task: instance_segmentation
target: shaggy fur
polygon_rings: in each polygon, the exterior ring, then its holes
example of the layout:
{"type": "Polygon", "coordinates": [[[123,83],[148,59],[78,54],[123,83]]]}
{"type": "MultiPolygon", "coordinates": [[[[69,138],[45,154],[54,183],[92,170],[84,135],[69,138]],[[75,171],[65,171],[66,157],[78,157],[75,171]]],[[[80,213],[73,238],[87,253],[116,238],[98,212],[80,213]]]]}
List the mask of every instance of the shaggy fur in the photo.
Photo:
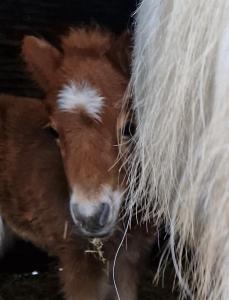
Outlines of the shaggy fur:
{"type": "MultiPolygon", "coordinates": [[[[0,209],[1,215],[13,231],[22,238],[30,241],[50,254],[56,255],[63,270],[60,274],[66,299],[71,300],[109,300],[113,299],[130,300],[137,300],[137,287],[141,268],[146,265],[143,261],[147,258],[154,234],[147,234],[144,228],[133,227],[126,235],[127,240],[122,245],[116,259],[116,252],[123,237],[123,227],[121,221],[116,227],[114,234],[110,237],[103,240],[103,245],[100,250],[105,261],[104,263],[90,240],[86,239],[77,233],[77,229],[70,215],[68,188],[58,147],[50,133],[44,127],[48,120],[48,116],[42,103],[32,99],[20,98],[1,95],[0,100],[0,157],[4,163],[0,165],[0,209]],[[119,295],[118,299],[114,288],[113,275],[114,260],[116,260],[115,279],[119,295]]],[[[0,242],[2,242],[2,236],[0,236],[0,242]]]]}
{"type": "Polygon", "coordinates": [[[148,220],[153,216],[157,218],[159,225],[164,218],[170,229],[170,247],[180,284],[192,299],[204,300],[229,299],[229,193],[228,189],[229,163],[229,133],[228,118],[229,106],[228,97],[229,79],[228,64],[229,52],[227,23],[229,15],[228,0],[198,0],[186,1],[174,0],[156,1],[144,0],[137,12],[132,84],[135,111],[137,120],[136,145],[135,150],[130,159],[131,167],[130,173],[131,197],[129,208],[132,214],[139,205],[143,210],[143,219],[148,220]],[[182,257],[186,257],[187,246],[191,247],[193,254],[185,266],[181,262],[182,257]]]}
{"type": "MultiPolygon", "coordinates": [[[[66,299],[71,300],[136,300],[138,280],[140,273],[140,265],[144,265],[144,260],[154,239],[154,231],[148,235],[145,229],[133,227],[128,233],[119,217],[119,210],[123,194],[122,189],[122,179],[125,175],[124,169],[119,169],[121,162],[116,162],[119,151],[117,135],[117,128],[120,135],[125,134],[125,117],[120,116],[122,100],[128,80],[125,69],[120,66],[120,53],[123,46],[123,37],[119,40],[106,33],[96,30],[72,30],[67,36],[62,38],[62,53],[46,41],[33,37],[25,37],[23,44],[23,55],[29,70],[45,92],[45,99],[41,102],[34,100],[4,96],[0,97],[0,214],[14,232],[59,258],[63,271],[61,275],[66,299]],[[58,95],[66,83],[74,81],[77,87],[81,82],[90,82],[95,89],[100,91],[105,101],[100,123],[90,116],[87,110],[77,108],[70,112],[64,112],[59,110],[58,95]],[[110,202],[109,210],[93,212],[100,202],[103,210],[105,202],[110,202]],[[75,212],[71,206],[76,197],[78,201],[75,212]],[[119,43],[121,48],[114,54],[119,43]],[[122,243],[126,237],[129,243],[122,243]]],[[[88,99],[94,104],[98,99],[88,99]]],[[[75,95],[77,101],[79,95],[75,95]]]]}

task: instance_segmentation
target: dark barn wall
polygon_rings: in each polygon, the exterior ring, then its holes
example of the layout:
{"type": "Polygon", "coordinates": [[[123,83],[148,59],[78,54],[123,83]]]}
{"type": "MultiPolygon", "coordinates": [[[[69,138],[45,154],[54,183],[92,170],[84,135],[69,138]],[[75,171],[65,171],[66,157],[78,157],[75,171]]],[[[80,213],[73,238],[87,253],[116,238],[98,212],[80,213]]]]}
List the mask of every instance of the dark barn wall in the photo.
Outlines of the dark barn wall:
{"type": "Polygon", "coordinates": [[[32,96],[36,96],[40,97],[41,93],[37,90],[34,84],[29,81],[27,74],[23,71],[24,67],[20,57],[20,41],[25,34],[30,34],[42,36],[54,43],[58,41],[57,37],[57,33],[63,33],[67,28],[81,25],[98,24],[111,30],[117,33],[120,32],[127,27],[131,27],[132,20],[131,15],[135,11],[137,4],[137,0],[0,0],[0,93],[11,93],[19,95],[32,96]]]}

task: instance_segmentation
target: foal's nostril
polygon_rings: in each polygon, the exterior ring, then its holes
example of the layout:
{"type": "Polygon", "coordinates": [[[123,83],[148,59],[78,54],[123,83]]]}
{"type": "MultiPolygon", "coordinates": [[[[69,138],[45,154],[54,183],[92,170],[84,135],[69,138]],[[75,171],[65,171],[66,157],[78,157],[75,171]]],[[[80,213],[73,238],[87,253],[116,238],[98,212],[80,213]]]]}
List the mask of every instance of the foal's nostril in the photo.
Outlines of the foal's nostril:
{"type": "Polygon", "coordinates": [[[104,227],[107,222],[109,216],[110,208],[109,204],[106,203],[102,203],[101,206],[100,214],[99,219],[99,225],[102,227],[104,227]]]}

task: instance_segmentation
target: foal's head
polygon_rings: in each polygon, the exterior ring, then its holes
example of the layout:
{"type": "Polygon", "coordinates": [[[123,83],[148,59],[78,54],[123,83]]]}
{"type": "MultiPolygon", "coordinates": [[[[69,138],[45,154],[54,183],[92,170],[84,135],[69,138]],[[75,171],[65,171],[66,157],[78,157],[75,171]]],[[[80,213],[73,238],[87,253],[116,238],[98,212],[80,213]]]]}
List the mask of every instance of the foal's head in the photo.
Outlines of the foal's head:
{"type": "Polygon", "coordinates": [[[124,176],[117,161],[118,151],[117,128],[126,125],[118,123],[122,105],[122,99],[127,86],[126,67],[126,45],[124,36],[116,40],[106,33],[97,30],[91,31],[77,30],[62,38],[60,51],[46,41],[30,36],[24,38],[23,45],[23,54],[29,70],[34,78],[45,92],[46,96],[44,103],[47,109],[50,121],[49,127],[60,148],[70,191],[70,208],[72,217],[80,232],[88,236],[102,236],[111,232],[117,219],[122,199],[124,187],[122,184],[124,176]]]}

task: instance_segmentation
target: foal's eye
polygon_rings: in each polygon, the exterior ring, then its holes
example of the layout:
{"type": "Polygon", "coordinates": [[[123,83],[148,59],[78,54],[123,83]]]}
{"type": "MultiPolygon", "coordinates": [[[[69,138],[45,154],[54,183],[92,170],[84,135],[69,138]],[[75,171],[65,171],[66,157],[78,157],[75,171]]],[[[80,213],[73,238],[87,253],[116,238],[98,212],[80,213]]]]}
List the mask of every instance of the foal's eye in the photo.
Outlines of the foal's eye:
{"type": "Polygon", "coordinates": [[[52,125],[48,125],[44,127],[44,129],[49,135],[55,139],[59,139],[59,134],[56,129],[51,126],[52,125]]]}
{"type": "Polygon", "coordinates": [[[136,130],[135,124],[133,122],[129,121],[128,120],[122,130],[122,134],[125,136],[129,137],[134,135],[136,130]]]}

